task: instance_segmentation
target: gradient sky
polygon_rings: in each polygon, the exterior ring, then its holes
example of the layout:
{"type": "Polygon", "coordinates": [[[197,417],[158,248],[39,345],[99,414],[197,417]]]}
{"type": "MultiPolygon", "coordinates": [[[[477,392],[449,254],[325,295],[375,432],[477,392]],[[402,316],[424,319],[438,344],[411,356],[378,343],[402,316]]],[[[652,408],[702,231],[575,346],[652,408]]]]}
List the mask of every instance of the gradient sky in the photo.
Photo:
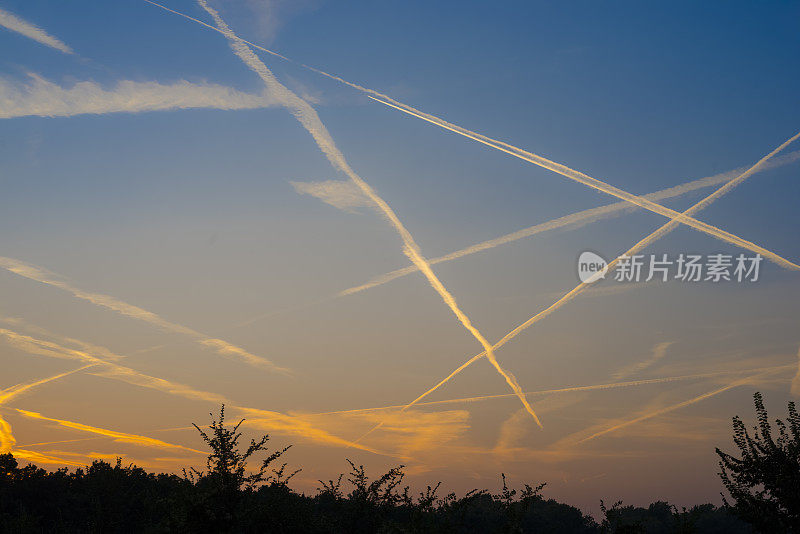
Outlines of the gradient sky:
{"type": "MultiPolygon", "coordinates": [[[[409,264],[397,233],[326,159],[307,132],[232,51],[223,35],[140,0],[113,3],[4,0],[0,4],[0,226],[0,388],[31,384],[102,359],[96,365],[0,398],[1,447],[48,467],[118,455],[152,469],[172,471],[202,462],[199,437],[188,423],[203,423],[224,398],[233,417],[248,417],[247,433],[269,432],[276,447],[294,443],[288,462],[303,469],[294,485],[307,491],[344,470],[349,457],[374,472],[402,462],[414,486],[442,480],[449,491],[497,487],[501,471],[515,484],[548,482],[545,494],[595,512],[600,498],[641,505],[660,498],[682,505],[720,499],[714,446],[730,449],[730,416],[752,419],[751,394],[761,389],[774,416],[784,412],[798,364],[798,273],[764,261],[758,282],[619,284],[606,279],[496,351],[498,360],[529,391],[701,374],[696,378],[610,389],[528,396],[543,425],[540,430],[514,397],[390,410],[320,415],[325,412],[406,404],[481,349],[419,272],[347,297],[336,293],[409,264]],[[307,183],[330,181],[353,202],[343,210],[301,191],[307,183]],[[108,298],[142,309],[120,314],[108,298]],[[387,423],[352,447],[351,443],[381,420],[387,423]],[[587,436],[657,413],[579,444],[587,436]],[[772,375],[751,376],[775,365],[772,375]]],[[[240,37],[480,133],[557,161],[638,196],[739,168],[746,169],[800,130],[799,2],[725,3],[364,2],[229,0],[211,4],[240,37]]],[[[363,93],[259,51],[280,82],[313,106],[352,168],[393,208],[428,259],[617,199],[372,101],[363,93]]],[[[578,285],[575,260],[587,249],[611,259],[666,222],[663,216],[639,209],[578,227],[551,231],[433,267],[437,275],[489,342],[495,341],[578,285]]],[[[797,141],[756,175],[695,217],[795,261],[800,261],[797,141]]],[[[437,391],[428,400],[508,394],[505,381],[482,359],[437,391]]],[[[643,251],[649,253],[739,254],[741,249],[683,226],[643,251]]],[[[191,0],[164,0],[167,6],[213,25],[208,13],[191,0]]],[[[658,202],[682,212],[719,185],[658,202]]]]}

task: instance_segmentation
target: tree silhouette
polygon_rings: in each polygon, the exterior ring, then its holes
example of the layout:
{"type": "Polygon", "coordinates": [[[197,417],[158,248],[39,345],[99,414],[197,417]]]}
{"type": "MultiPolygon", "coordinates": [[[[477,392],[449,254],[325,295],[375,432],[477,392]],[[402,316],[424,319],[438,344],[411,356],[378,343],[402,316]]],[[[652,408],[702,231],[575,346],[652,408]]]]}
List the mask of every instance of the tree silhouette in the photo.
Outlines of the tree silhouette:
{"type": "MultiPolygon", "coordinates": [[[[542,485],[512,489],[503,475],[501,490],[495,493],[485,489],[473,490],[459,497],[454,493],[438,496],[440,484],[428,485],[425,491],[413,493],[404,483],[403,466],[397,466],[376,477],[368,477],[365,467],[348,460],[350,471],[323,483],[314,496],[293,491],[287,483],[295,473],[287,473],[285,464],[276,466],[287,449],[267,450],[268,436],[245,443],[239,430],[243,422],[226,428],[224,405],[206,430],[196,426],[201,439],[211,449],[203,472],[191,468],[182,476],[150,473],[140,467],[97,460],[87,467],[47,471],[30,464],[22,467],[11,453],[0,454],[0,533],[168,532],[207,533],[353,533],[396,532],[421,533],[438,532],[480,534],[509,533],[646,533],[701,532],[705,534],[751,534],[752,527],[731,513],[732,507],[718,508],[709,503],[680,511],[664,501],[641,507],[616,505],[602,508],[605,516],[602,526],[579,509],[541,496],[542,485]]],[[[797,415],[792,406],[785,435],[796,444],[797,415]]],[[[787,523],[771,532],[788,532],[793,524],[787,523]]]]}
{"type": "Polygon", "coordinates": [[[761,532],[800,532],[800,417],[793,402],[788,403],[788,417],[785,422],[779,419],[774,420],[779,434],[775,439],[761,393],[755,392],[754,399],[757,423],[750,434],[739,416],[733,417],[733,440],[740,453],[740,458],[723,452],[717,447],[716,452],[720,458],[720,477],[733,502],[732,506],[723,494],[723,500],[726,505],[761,532]]]}
{"type": "Polygon", "coordinates": [[[242,435],[238,428],[243,424],[244,418],[231,428],[225,427],[225,407],[223,403],[217,420],[211,413],[212,420],[207,433],[196,424],[192,423],[211,451],[206,462],[207,472],[202,472],[192,468],[188,471],[184,470],[184,474],[201,492],[201,496],[191,515],[192,519],[191,523],[198,527],[202,525],[221,532],[226,532],[234,529],[239,515],[244,493],[252,492],[264,483],[284,486],[299,470],[287,475],[285,463],[278,469],[270,468],[291,446],[271,452],[262,460],[258,470],[248,473],[248,462],[256,453],[268,451],[267,444],[270,436],[264,435],[257,441],[253,439],[244,451],[240,450],[239,441],[242,435]]]}

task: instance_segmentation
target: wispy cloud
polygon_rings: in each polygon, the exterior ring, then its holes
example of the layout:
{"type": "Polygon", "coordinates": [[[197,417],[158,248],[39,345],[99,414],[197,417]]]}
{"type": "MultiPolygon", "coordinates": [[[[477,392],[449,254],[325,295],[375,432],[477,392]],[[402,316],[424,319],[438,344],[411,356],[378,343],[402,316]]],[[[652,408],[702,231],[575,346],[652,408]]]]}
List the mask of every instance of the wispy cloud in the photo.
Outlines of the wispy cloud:
{"type": "Polygon", "coordinates": [[[652,366],[663,358],[666,354],[667,350],[674,342],[663,342],[656,344],[653,348],[652,353],[650,357],[644,360],[623,368],[614,374],[613,377],[618,380],[632,376],[652,366]]]}
{"type": "Polygon", "coordinates": [[[412,236],[386,201],[353,170],[335,144],[332,138],[313,107],[281,84],[273,74],[251,49],[230,28],[215,10],[204,0],[198,0],[199,5],[205,9],[214,20],[216,27],[226,36],[234,53],[254,72],[262,79],[269,90],[295,117],[312,136],[320,149],[336,169],[344,173],[363,194],[370,199],[394,228],[402,240],[404,253],[425,276],[434,289],[468,332],[480,343],[488,360],[516,394],[525,408],[537,423],[541,425],[537,416],[525,397],[515,377],[500,366],[494,355],[492,347],[488,341],[458,305],[454,297],[445,287],[435,274],[412,236]]]}
{"type": "Polygon", "coordinates": [[[26,21],[7,11],[0,9],[0,26],[29,38],[35,41],[60,51],[67,54],[72,54],[73,52],[71,48],[57,38],[49,34],[44,30],[31,23],[26,21]]]}
{"type": "Polygon", "coordinates": [[[26,263],[16,259],[5,257],[0,257],[0,267],[20,276],[63,290],[78,298],[99,306],[116,312],[128,317],[145,322],[167,331],[188,336],[205,346],[212,348],[220,355],[237,359],[253,366],[288,374],[288,369],[279,366],[264,358],[253,354],[226,341],[208,336],[185,326],[168,321],[154,313],[139,307],[127,303],[109,295],[87,292],[73,286],[59,276],[35,265],[26,263]]]}
{"type": "Polygon", "coordinates": [[[53,117],[65,117],[83,114],[132,113],[155,111],[200,108],[232,110],[263,108],[275,105],[275,101],[267,95],[257,95],[240,92],[232,88],[210,83],[198,84],[182,80],[167,84],[156,82],[119,81],[112,87],[105,88],[94,81],[82,81],[68,87],[57,84],[31,73],[27,83],[0,78],[0,118],[10,118],[28,116],[53,117]]]}

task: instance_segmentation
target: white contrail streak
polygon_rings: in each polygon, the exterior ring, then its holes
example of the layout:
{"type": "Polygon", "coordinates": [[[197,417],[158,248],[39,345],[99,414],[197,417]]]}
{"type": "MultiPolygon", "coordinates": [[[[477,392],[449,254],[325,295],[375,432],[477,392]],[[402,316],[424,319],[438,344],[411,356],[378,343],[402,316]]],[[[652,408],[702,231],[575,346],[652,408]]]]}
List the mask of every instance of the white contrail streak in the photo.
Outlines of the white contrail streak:
{"type": "MultiPolygon", "coordinates": [[[[610,383],[532,391],[526,392],[526,396],[538,396],[556,394],[624,388],[655,384],[659,384],[708,378],[733,374],[741,374],[756,371],[765,371],[765,369],[743,369],[745,370],[724,371],[658,378],[636,380],[610,383]]],[[[430,406],[478,402],[488,400],[516,397],[514,394],[495,394],[434,401],[419,402],[415,406],[430,406]]],[[[363,413],[399,409],[406,405],[391,405],[387,406],[313,413],[313,415],[337,415],[363,413]]],[[[771,370],[782,370],[796,367],[792,365],[784,365],[767,368],[771,370]]]]}
{"type": "Polygon", "coordinates": [[[33,40],[67,54],[74,53],[70,47],[57,38],[49,34],[42,29],[22,19],[7,11],[0,9],[0,26],[20,34],[33,40]]]}
{"type": "MultiPolygon", "coordinates": [[[[692,214],[701,210],[740,184],[800,136],[800,132],[787,140],[747,170],[689,208],[683,213],[692,214]]],[[[492,347],[496,350],[513,339],[526,329],[555,311],[587,289],[594,280],[580,284],[561,298],[508,333],[492,347]]],[[[619,261],[624,257],[628,257],[636,254],[647,246],[675,229],[679,223],[674,218],[641,240],[627,251],[608,264],[608,272],[612,272],[619,261]]],[[[484,353],[479,353],[468,360],[439,382],[405,406],[402,410],[410,408],[435,391],[473,363],[483,357],[484,353]]],[[[359,438],[356,443],[381,426],[380,423],[359,438]]]]}
{"type": "MultiPolygon", "coordinates": [[[[800,266],[766,249],[711,225],[697,220],[684,214],[657,204],[651,200],[634,195],[568,167],[501,141],[496,140],[461,127],[393,99],[379,92],[345,80],[339,77],[301,63],[296,62],[282,55],[235,36],[236,42],[243,46],[248,45],[334,80],[365,93],[369,98],[443,128],[552,171],[573,180],[684,224],[722,240],[757,253],[785,268],[800,270],[800,266]]],[[[166,7],[151,0],[143,0],[151,4],[229,36],[223,29],[216,28],[192,17],[166,7]]]]}
{"type": "MultiPolygon", "coordinates": [[[[625,201],[621,201],[610,204],[577,212],[516,231],[428,260],[433,265],[458,259],[548,231],[564,228],[575,229],[605,219],[632,212],[638,208],[625,201]]],[[[745,167],[706,177],[642,196],[652,201],[674,198],[702,188],[708,187],[729,181],[745,171],[745,167]]],[[[375,277],[360,285],[351,287],[340,292],[335,296],[346,296],[379,286],[418,271],[415,266],[411,265],[375,277]]],[[[800,151],[796,151],[771,161],[756,172],[761,172],[796,162],[800,157],[800,151]]]]}
{"type": "Polygon", "coordinates": [[[723,230],[663,206],[645,198],[634,195],[616,187],[548,159],[460,127],[428,114],[415,110],[406,105],[397,105],[369,95],[369,98],[446,129],[464,136],[501,151],[557,173],[578,182],[679,222],[727,242],[759,254],[785,268],[800,270],[800,266],[766,249],[723,230]]]}
{"type": "Polygon", "coordinates": [[[312,136],[333,167],[347,175],[352,181],[379,209],[401,237],[405,254],[426,277],[431,285],[462,324],[480,343],[488,359],[516,394],[530,415],[541,426],[539,419],[527,400],[515,377],[500,366],[495,357],[491,345],[459,307],[455,299],[439,280],[422,254],[418,245],[392,209],[349,165],[344,156],[336,146],[332,138],[316,112],[308,103],[283,86],[261,60],[253,52],[230,28],[213,8],[204,0],[198,0],[199,4],[211,15],[220,31],[226,36],[235,54],[252,70],[260,76],[270,91],[295,117],[312,136]]]}
{"type": "Polygon", "coordinates": [[[109,295],[87,292],[73,286],[54,274],[40,267],[7,257],[0,257],[0,267],[20,276],[66,291],[75,297],[134,319],[146,322],[163,330],[188,336],[194,339],[199,343],[215,350],[220,355],[237,359],[253,366],[267,369],[275,372],[288,373],[288,369],[276,365],[263,357],[257,356],[226,341],[208,336],[188,327],[168,321],[156,314],[139,307],[129,304],[109,295]]]}

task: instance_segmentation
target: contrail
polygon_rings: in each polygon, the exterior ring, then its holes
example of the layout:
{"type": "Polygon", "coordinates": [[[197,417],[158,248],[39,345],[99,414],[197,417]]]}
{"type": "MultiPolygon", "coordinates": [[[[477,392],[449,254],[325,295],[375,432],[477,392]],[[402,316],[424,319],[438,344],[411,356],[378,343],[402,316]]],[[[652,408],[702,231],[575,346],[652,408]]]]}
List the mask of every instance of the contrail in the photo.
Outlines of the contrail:
{"type": "MultiPolygon", "coordinates": [[[[116,380],[140,387],[151,389],[190,400],[222,404],[260,418],[262,422],[268,420],[273,423],[272,429],[324,444],[345,447],[356,447],[367,452],[384,454],[372,448],[356,444],[317,428],[301,418],[277,412],[241,406],[218,394],[195,389],[189,386],[145,374],[113,362],[123,357],[109,353],[107,349],[83,342],[84,346],[95,347],[86,351],[71,349],[55,343],[25,335],[6,329],[0,329],[0,337],[4,338],[15,347],[27,353],[50,357],[83,361],[100,368],[90,374],[116,380]],[[95,356],[93,351],[102,357],[95,356]]],[[[3,442],[2,428],[0,425],[0,447],[3,442]]]]}
{"type": "MultiPolygon", "coordinates": [[[[755,371],[753,368],[744,370],[724,371],[648,379],[644,379],[611,383],[569,387],[525,392],[526,396],[536,396],[587,391],[603,390],[633,387],[652,384],[658,384],[700,379],[735,374],[740,374],[755,371]]],[[[415,406],[429,406],[468,403],[497,399],[515,397],[515,394],[495,394],[434,401],[418,402],[415,406]]],[[[392,405],[388,406],[323,412],[314,413],[313,415],[341,415],[390,410],[404,408],[405,405],[392,405]]],[[[793,366],[784,365],[768,368],[771,370],[786,369],[793,366]]],[[[758,369],[759,372],[765,369],[758,369]]]]}
{"type": "MultiPolygon", "coordinates": [[[[768,161],[793,142],[800,136],[800,132],[787,140],[747,170],[689,208],[683,213],[692,214],[705,208],[714,201],[730,191],[745,180],[768,161]]],[[[500,348],[508,342],[518,336],[521,332],[558,309],[588,288],[593,280],[581,283],[558,300],[508,333],[499,341],[493,345],[493,349],[500,348]]],[[[670,232],[678,226],[678,221],[674,219],[668,222],[641,240],[627,251],[608,264],[607,272],[612,272],[619,261],[624,257],[634,255],[647,246],[670,232]]],[[[483,357],[484,353],[479,353],[468,360],[439,382],[401,409],[408,409],[435,391],[473,363],[483,357]]],[[[356,440],[356,443],[381,426],[380,423],[356,440]]]]}
{"type": "Polygon", "coordinates": [[[71,48],[59,39],[49,34],[44,30],[22,19],[7,11],[0,9],[0,26],[20,34],[33,40],[67,54],[72,54],[73,52],[71,48]]]}
{"type": "Polygon", "coordinates": [[[116,431],[88,425],[71,421],[52,418],[44,416],[39,413],[20,409],[15,409],[18,413],[28,418],[40,420],[55,423],[63,427],[113,438],[116,442],[132,444],[163,449],[178,449],[200,454],[207,454],[202,451],[152,438],[144,436],[116,431]]]}
{"type": "Polygon", "coordinates": [[[40,267],[7,257],[0,257],[0,267],[20,276],[66,291],[75,297],[134,319],[146,322],[163,330],[188,336],[195,339],[198,343],[211,348],[221,355],[238,359],[250,365],[283,373],[289,373],[288,369],[281,367],[266,359],[251,353],[226,341],[208,336],[185,326],[168,321],[156,314],[139,307],[127,303],[108,295],[87,292],[73,286],[52,273],[40,267]]]}
{"type": "Polygon", "coordinates": [[[723,230],[668,208],[642,197],[637,196],[578,171],[508,144],[465,129],[428,114],[413,109],[406,105],[397,105],[369,95],[369,98],[401,111],[499,150],[562,175],[573,180],[669,218],[727,242],[760,254],[785,268],[800,270],[800,266],[766,249],[723,230]]]}
{"type": "Polygon", "coordinates": [[[56,380],[96,365],[97,364],[89,364],[73,370],[65,372],[33,382],[25,384],[18,384],[0,391],[0,405],[4,404],[23,393],[29,390],[54,380],[56,380]]]}
{"type": "MultiPolygon", "coordinates": [[[[243,47],[250,46],[344,84],[365,93],[369,98],[443,128],[562,175],[573,180],[687,225],[725,241],[760,254],[783,267],[800,271],[800,266],[764,248],[718,228],[655,203],[651,200],[637,196],[568,167],[501,141],[496,140],[453,124],[433,115],[428,114],[379,92],[345,80],[321,70],[292,60],[287,57],[235,36],[231,37],[221,25],[216,28],[197,19],[166,7],[151,0],[143,0],[151,4],[224,34],[230,39],[232,38],[243,47]]],[[[248,49],[255,59],[261,61],[248,49]]],[[[207,10],[211,9],[206,5],[202,5],[207,10]]]]}
{"type": "Polygon", "coordinates": [[[280,83],[273,74],[251,49],[236,35],[213,8],[204,0],[198,0],[199,5],[205,9],[214,20],[217,27],[227,38],[235,54],[252,70],[260,76],[273,95],[288,109],[312,136],[333,167],[347,175],[352,181],[380,210],[401,237],[405,254],[426,277],[431,285],[462,324],[480,343],[488,359],[516,394],[525,408],[540,427],[541,423],[526,398],[515,377],[500,366],[495,357],[491,345],[459,307],[451,293],[447,290],[432,270],[414,239],[385,200],[357,174],[351,168],[343,155],[336,146],[332,138],[316,112],[311,106],[280,83]]]}
{"type": "Polygon", "coordinates": [[[705,393],[691,399],[668,406],[645,414],[630,420],[625,421],[595,433],[578,441],[577,444],[583,443],[609,433],[643,421],[696,403],[714,396],[741,385],[747,384],[758,378],[774,373],[778,370],[784,370],[795,366],[792,365],[773,368],[732,382],[720,388],[705,393]]]}
{"type": "MultiPolygon", "coordinates": [[[[564,228],[575,229],[605,219],[632,212],[638,208],[625,201],[621,201],[577,212],[516,231],[428,260],[433,265],[458,259],[548,231],[564,228]]],[[[642,196],[652,201],[674,198],[699,189],[726,182],[745,171],[745,167],[702,178],[642,196]]],[[[411,265],[375,277],[360,285],[351,287],[340,292],[336,296],[340,297],[353,294],[382,285],[394,280],[418,272],[416,266],[411,265]]],[[[774,159],[755,172],[760,172],[793,163],[800,159],[800,151],[796,151],[774,159]]]]}

